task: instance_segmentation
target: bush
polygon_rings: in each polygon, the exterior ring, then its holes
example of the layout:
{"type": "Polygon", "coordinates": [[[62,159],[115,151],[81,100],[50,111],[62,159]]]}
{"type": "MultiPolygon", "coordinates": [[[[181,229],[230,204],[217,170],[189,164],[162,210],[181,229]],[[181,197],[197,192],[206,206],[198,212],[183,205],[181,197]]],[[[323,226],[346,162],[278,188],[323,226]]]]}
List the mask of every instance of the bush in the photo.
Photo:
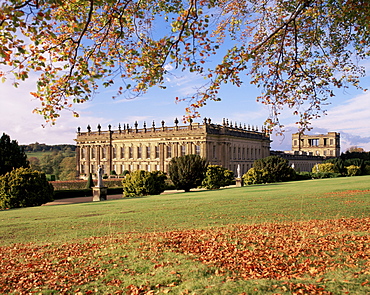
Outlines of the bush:
{"type": "Polygon", "coordinates": [[[255,184],[261,184],[267,182],[265,181],[267,172],[263,170],[259,170],[254,168],[251,168],[242,176],[244,184],[250,185],[255,184]]]}
{"type": "Polygon", "coordinates": [[[129,173],[129,170],[124,170],[120,175],[120,176],[124,176],[129,173]]]}
{"type": "Polygon", "coordinates": [[[338,173],[339,171],[338,169],[337,171],[335,164],[333,163],[319,163],[321,164],[317,164],[312,168],[312,172],[315,173],[323,172],[334,173],[338,173]]]}
{"type": "Polygon", "coordinates": [[[283,181],[287,181],[295,179],[296,173],[294,169],[289,166],[288,160],[278,156],[270,156],[265,158],[254,161],[253,167],[256,171],[254,172],[256,176],[264,176],[258,183],[270,183],[283,181]],[[256,170],[262,171],[262,174],[259,172],[256,170]]]}
{"type": "Polygon", "coordinates": [[[305,180],[312,179],[313,177],[313,173],[311,173],[313,172],[303,171],[296,174],[296,180],[305,180]]]}
{"type": "Polygon", "coordinates": [[[122,180],[123,188],[123,197],[139,197],[147,195],[157,195],[161,193],[165,190],[166,185],[165,184],[166,176],[163,172],[157,171],[150,172],[142,170],[138,170],[125,175],[127,176],[122,180]]]}
{"type": "Polygon", "coordinates": [[[0,177],[0,208],[2,209],[26,207],[38,206],[48,202],[53,201],[53,186],[48,182],[44,173],[27,168],[18,168],[0,177]]]}
{"type": "Polygon", "coordinates": [[[370,165],[365,165],[364,171],[364,175],[370,175],[370,165]]]}
{"type": "Polygon", "coordinates": [[[349,176],[353,176],[360,175],[361,171],[361,168],[359,166],[353,165],[349,165],[351,166],[346,167],[347,171],[347,175],[349,176]]]}
{"type": "Polygon", "coordinates": [[[332,159],[328,159],[323,163],[330,163],[334,164],[334,170],[336,173],[340,173],[344,175],[346,172],[346,170],[344,164],[344,160],[343,160],[340,158],[330,158],[332,159]]]}
{"type": "Polygon", "coordinates": [[[231,185],[234,179],[234,175],[233,172],[221,166],[217,165],[208,165],[206,170],[205,177],[202,182],[202,187],[204,187],[208,189],[218,189],[225,186],[231,185]]]}
{"type": "Polygon", "coordinates": [[[197,187],[201,185],[204,178],[207,167],[206,160],[198,155],[193,154],[189,154],[179,157],[175,157],[171,159],[169,166],[169,175],[174,185],[177,190],[185,190],[186,193],[192,188],[197,187]]]}

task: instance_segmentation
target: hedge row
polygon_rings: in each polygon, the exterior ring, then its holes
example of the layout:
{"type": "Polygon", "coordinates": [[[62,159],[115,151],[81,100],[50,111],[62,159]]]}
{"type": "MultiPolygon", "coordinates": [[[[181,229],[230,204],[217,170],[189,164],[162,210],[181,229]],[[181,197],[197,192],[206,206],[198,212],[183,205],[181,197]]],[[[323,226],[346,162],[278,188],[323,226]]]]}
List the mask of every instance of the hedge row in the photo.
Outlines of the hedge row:
{"type": "MultiPolygon", "coordinates": [[[[86,189],[87,181],[88,180],[74,180],[70,181],[50,181],[50,182],[53,186],[55,191],[62,190],[82,190],[86,189]]],[[[122,179],[116,178],[118,179],[103,179],[103,185],[109,188],[113,188],[122,187],[122,179]]],[[[98,180],[94,180],[94,185],[96,185],[98,180]]]]}

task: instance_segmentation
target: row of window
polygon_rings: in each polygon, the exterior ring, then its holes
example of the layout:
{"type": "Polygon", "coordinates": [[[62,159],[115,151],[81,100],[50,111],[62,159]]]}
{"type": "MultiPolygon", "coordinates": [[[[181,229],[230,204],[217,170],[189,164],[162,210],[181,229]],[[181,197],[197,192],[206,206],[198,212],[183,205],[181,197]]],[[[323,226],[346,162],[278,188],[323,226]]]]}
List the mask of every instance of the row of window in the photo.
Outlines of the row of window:
{"type": "MultiPolygon", "coordinates": [[[[317,146],[317,148],[320,144],[320,140],[318,139],[309,139],[307,140],[308,146],[315,147],[313,146],[317,146]]],[[[332,146],[334,145],[334,139],[323,138],[323,146],[328,146],[328,139],[329,141],[329,145],[332,146]]],[[[294,140],[293,143],[294,146],[298,146],[298,140],[294,140]]],[[[338,146],[338,143],[337,144],[338,146]]]]}
{"type": "MultiPolygon", "coordinates": [[[[230,147],[229,154],[230,152],[231,158],[231,159],[238,160],[246,160],[260,158],[261,156],[261,149],[253,148],[230,147]]],[[[217,150],[216,145],[213,145],[212,153],[212,157],[213,159],[217,159],[217,150]]]]}
{"type": "MultiPolygon", "coordinates": [[[[129,147],[128,146],[126,150],[125,147],[118,147],[120,148],[112,147],[112,159],[124,159],[126,158],[131,159],[135,158],[140,159],[151,159],[152,157],[156,159],[160,158],[160,153],[159,146],[154,146],[154,154],[152,154],[152,150],[151,146],[147,146],[143,147],[139,146],[137,147],[129,147]],[[136,150],[136,155],[134,154],[136,150]]],[[[164,153],[165,158],[173,158],[173,151],[172,146],[168,145],[169,146],[165,146],[164,153]]],[[[91,159],[97,159],[97,149],[100,147],[91,147],[91,159]]],[[[103,159],[107,158],[107,151],[108,147],[101,147],[100,152],[101,150],[101,158],[103,159]]],[[[81,158],[85,159],[87,156],[87,152],[86,148],[81,148],[81,158]]],[[[183,156],[186,154],[186,146],[182,145],[180,148],[180,155],[183,156]]],[[[195,147],[195,153],[200,155],[201,146],[197,145],[195,147]]]]}

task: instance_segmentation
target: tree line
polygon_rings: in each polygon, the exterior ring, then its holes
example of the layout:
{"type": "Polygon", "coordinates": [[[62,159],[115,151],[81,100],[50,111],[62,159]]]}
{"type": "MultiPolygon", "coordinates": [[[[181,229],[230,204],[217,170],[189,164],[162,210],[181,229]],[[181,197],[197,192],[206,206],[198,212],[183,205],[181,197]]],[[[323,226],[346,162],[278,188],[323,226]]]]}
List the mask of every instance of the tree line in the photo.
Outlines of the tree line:
{"type": "Polygon", "coordinates": [[[76,146],[75,145],[67,144],[49,145],[42,143],[35,142],[27,145],[21,145],[25,152],[37,152],[56,151],[64,151],[67,149],[69,149],[74,152],[76,150],[76,146]]]}

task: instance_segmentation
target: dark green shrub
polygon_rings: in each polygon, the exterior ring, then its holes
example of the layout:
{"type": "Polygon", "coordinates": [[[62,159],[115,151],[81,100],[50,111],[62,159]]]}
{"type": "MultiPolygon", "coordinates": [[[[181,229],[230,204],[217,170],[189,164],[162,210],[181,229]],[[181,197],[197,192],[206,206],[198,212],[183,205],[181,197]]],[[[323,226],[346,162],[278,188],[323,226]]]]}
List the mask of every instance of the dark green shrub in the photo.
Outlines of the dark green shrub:
{"type": "Polygon", "coordinates": [[[129,173],[129,170],[124,170],[120,175],[120,176],[124,176],[129,173]]]}
{"type": "Polygon", "coordinates": [[[311,179],[313,178],[312,174],[313,174],[312,172],[304,171],[302,172],[296,173],[296,180],[306,180],[311,179]]]}
{"type": "Polygon", "coordinates": [[[234,175],[233,172],[221,166],[217,165],[208,165],[206,170],[205,177],[202,182],[202,187],[204,187],[208,189],[218,189],[225,186],[231,185],[234,179],[234,175]]]}
{"type": "Polygon", "coordinates": [[[92,176],[92,172],[91,174],[90,172],[89,177],[86,184],[86,189],[91,189],[94,185],[93,179],[92,176]]]}
{"type": "Polygon", "coordinates": [[[116,171],[114,170],[113,169],[110,173],[110,175],[114,175],[113,176],[117,175],[116,171]]]}
{"type": "Polygon", "coordinates": [[[169,166],[169,175],[174,185],[177,190],[185,190],[186,193],[192,188],[197,187],[201,185],[204,178],[207,167],[207,163],[205,159],[204,159],[198,155],[193,154],[189,154],[179,157],[175,157],[171,159],[169,166]]]}
{"type": "Polygon", "coordinates": [[[27,156],[24,151],[24,148],[19,146],[17,140],[10,140],[10,136],[4,133],[3,134],[0,139],[0,175],[4,175],[8,172],[10,172],[14,169],[22,167],[26,168],[29,167],[29,163],[27,159],[27,156]]]}
{"type": "Polygon", "coordinates": [[[138,197],[148,195],[156,195],[161,193],[165,190],[166,184],[165,185],[166,176],[163,172],[157,171],[150,172],[142,170],[138,170],[125,175],[127,176],[122,180],[123,188],[123,197],[138,197]]]}
{"type": "Polygon", "coordinates": [[[346,170],[344,164],[344,160],[343,160],[340,158],[332,158],[324,161],[324,163],[333,163],[334,165],[334,171],[338,173],[345,174],[346,172],[346,170]]]}
{"type": "Polygon", "coordinates": [[[27,168],[18,168],[0,177],[0,209],[27,207],[38,206],[48,202],[53,201],[53,186],[48,182],[44,173],[27,168]]]}
{"type": "Polygon", "coordinates": [[[364,172],[363,174],[366,175],[370,175],[370,165],[365,165],[364,172]]]}
{"type": "Polygon", "coordinates": [[[261,159],[255,161],[253,167],[256,170],[263,171],[263,174],[255,172],[256,173],[263,176],[262,183],[270,183],[283,181],[287,181],[295,179],[296,173],[294,169],[289,166],[288,160],[278,156],[271,156],[261,159]]]}

